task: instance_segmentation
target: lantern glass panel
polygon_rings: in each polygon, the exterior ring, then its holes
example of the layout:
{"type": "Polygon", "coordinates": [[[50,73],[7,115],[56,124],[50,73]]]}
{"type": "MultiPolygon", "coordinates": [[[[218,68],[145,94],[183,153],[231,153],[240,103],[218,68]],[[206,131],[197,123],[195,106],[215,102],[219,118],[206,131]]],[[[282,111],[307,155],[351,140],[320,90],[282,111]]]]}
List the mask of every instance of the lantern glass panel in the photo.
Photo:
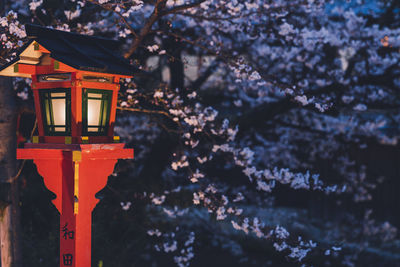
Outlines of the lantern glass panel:
{"type": "Polygon", "coordinates": [[[70,127],[69,123],[70,113],[70,98],[69,89],[58,88],[60,89],[40,89],[40,99],[42,106],[43,125],[46,135],[70,135],[70,127]]]}
{"type": "MultiPolygon", "coordinates": [[[[66,121],[66,112],[65,114],[66,106],[66,100],[65,98],[61,98],[59,99],[52,99],[53,114],[54,118],[54,124],[57,125],[65,125],[66,121]]],[[[55,94],[51,94],[53,98],[53,96],[55,94]]]]}
{"type": "Polygon", "coordinates": [[[84,89],[83,96],[83,106],[82,110],[83,112],[82,116],[83,122],[83,134],[92,135],[106,135],[107,133],[109,119],[110,109],[110,104],[112,95],[112,91],[108,90],[84,89]]]}
{"type": "Polygon", "coordinates": [[[100,120],[101,104],[102,101],[99,99],[88,99],[88,126],[99,126],[101,122],[100,120]]]}

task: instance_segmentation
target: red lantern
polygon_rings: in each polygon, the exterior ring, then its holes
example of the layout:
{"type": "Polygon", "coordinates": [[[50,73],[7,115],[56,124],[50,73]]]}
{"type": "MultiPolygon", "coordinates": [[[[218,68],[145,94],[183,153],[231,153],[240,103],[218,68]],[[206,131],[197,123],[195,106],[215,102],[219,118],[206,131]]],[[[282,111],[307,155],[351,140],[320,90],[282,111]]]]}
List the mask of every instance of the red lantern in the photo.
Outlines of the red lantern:
{"type": "Polygon", "coordinates": [[[17,150],[17,159],[33,159],[48,188],[58,196],[52,201],[60,213],[60,266],[91,267],[91,221],[92,211],[98,201],[94,195],[106,185],[108,176],[113,172],[114,166],[118,159],[133,159],[133,149],[125,149],[123,144],[119,142],[119,137],[114,136],[114,128],[120,79],[133,77],[132,73],[138,71],[117,53],[118,41],[54,30],[33,25],[26,25],[27,34],[30,39],[20,51],[16,58],[0,69],[0,75],[32,78],[32,87],[38,124],[38,136],[33,137],[32,143],[27,143],[24,148],[17,150]]]}

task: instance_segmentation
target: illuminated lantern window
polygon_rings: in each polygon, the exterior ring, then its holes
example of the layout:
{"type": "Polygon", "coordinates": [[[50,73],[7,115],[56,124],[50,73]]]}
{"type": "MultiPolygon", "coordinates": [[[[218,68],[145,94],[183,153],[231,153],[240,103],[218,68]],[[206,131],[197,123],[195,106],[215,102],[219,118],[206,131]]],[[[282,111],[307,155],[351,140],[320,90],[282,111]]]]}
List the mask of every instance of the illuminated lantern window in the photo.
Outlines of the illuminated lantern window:
{"type": "Polygon", "coordinates": [[[40,101],[42,104],[42,114],[44,126],[44,129],[47,135],[70,135],[70,102],[71,104],[69,89],[41,89],[40,92],[40,101]]]}
{"type": "Polygon", "coordinates": [[[110,110],[112,94],[112,91],[106,90],[84,89],[83,96],[82,116],[83,128],[83,135],[106,135],[108,128],[108,123],[110,115],[110,110]]]}

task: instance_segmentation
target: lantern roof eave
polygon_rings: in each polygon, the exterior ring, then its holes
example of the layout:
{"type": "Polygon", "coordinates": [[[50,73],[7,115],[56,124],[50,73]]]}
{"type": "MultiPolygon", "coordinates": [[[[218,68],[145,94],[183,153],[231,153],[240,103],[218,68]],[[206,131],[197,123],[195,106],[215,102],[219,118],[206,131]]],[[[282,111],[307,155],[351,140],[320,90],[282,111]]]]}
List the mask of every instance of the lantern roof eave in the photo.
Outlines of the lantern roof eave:
{"type": "Polygon", "coordinates": [[[131,77],[144,71],[130,64],[128,60],[122,57],[118,49],[120,43],[115,40],[91,36],[56,30],[35,25],[25,24],[27,34],[29,41],[20,48],[15,59],[0,67],[0,75],[4,76],[25,77],[30,77],[30,74],[14,72],[14,65],[21,63],[31,65],[42,65],[43,51],[37,51],[34,47],[35,43],[39,44],[49,54],[51,59],[58,61],[79,71],[87,71],[106,74],[119,75],[131,77]]]}
{"type": "Polygon", "coordinates": [[[17,52],[17,56],[5,64],[1,66],[0,67],[0,76],[22,77],[29,78],[32,76],[30,74],[20,73],[18,73],[14,72],[14,65],[19,63],[20,61],[21,63],[21,59],[20,55],[35,41],[33,40],[29,40],[29,41],[25,43],[22,47],[19,48],[17,52]]]}

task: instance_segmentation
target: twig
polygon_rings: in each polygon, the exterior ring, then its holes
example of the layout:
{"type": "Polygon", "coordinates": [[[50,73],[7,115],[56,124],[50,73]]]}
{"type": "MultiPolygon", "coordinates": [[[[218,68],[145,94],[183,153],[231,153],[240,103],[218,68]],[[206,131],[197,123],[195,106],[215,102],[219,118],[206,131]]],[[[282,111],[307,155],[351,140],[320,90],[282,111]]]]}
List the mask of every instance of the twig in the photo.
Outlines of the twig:
{"type": "Polygon", "coordinates": [[[146,113],[151,114],[160,114],[165,116],[171,119],[173,118],[167,112],[160,110],[150,110],[146,109],[132,108],[121,107],[117,107],[117,109],[122,110],[134,112],[146,113]]]}
{"type": "Polygon", "coordinates": [[[115,9],[111,8],[106,5],[103,5],[93,0],[86,0],[89,1],[91,3],[99,6],[106,10],[111,11],[119,16],[119,17],[123,22],[129,29],[135,38],[137,38],[138,37],[134,29],[127,21],[122,15],[120,12],[115,11],[115,9]]]}
{"type": "Polygon", "coordinates": [[[165,8],[167,0],[157,0],[153,11],[149,18],[147,20],[144,26],[141,30],[138,36],[135,38],[133,43],[131,47],[128,52],[123,57],[128,58],[132,56],[132,55],[140,45],[143,40],[145,37],[150,31],[154,23],[159,19],[161,12],[161,10],[165,8]]]}
{"type": "Polygon", "coordinates": [[[169,14],[176,13],[180,11],[186,10],[198,6],[204,2],[205,2],[205,0],[202,0],[198,1],[191,3],[178,6],[168,9],[162,12],[161,15],[162,16],[169,14]]]}
{"type": "MultiPolygon", "coordinates": [[[[9,180],[10,183],[14,183],[13,182],[18,179],[21,174],[26,162],[26,160],[25,158],[22,162],[16,175],[10,179],[9,180]]],[[[37,120],[35,120],[35,123],[30,135],[30,138],[31,140],[37,127],[37,123],[38,124],[37,120]]]]}

